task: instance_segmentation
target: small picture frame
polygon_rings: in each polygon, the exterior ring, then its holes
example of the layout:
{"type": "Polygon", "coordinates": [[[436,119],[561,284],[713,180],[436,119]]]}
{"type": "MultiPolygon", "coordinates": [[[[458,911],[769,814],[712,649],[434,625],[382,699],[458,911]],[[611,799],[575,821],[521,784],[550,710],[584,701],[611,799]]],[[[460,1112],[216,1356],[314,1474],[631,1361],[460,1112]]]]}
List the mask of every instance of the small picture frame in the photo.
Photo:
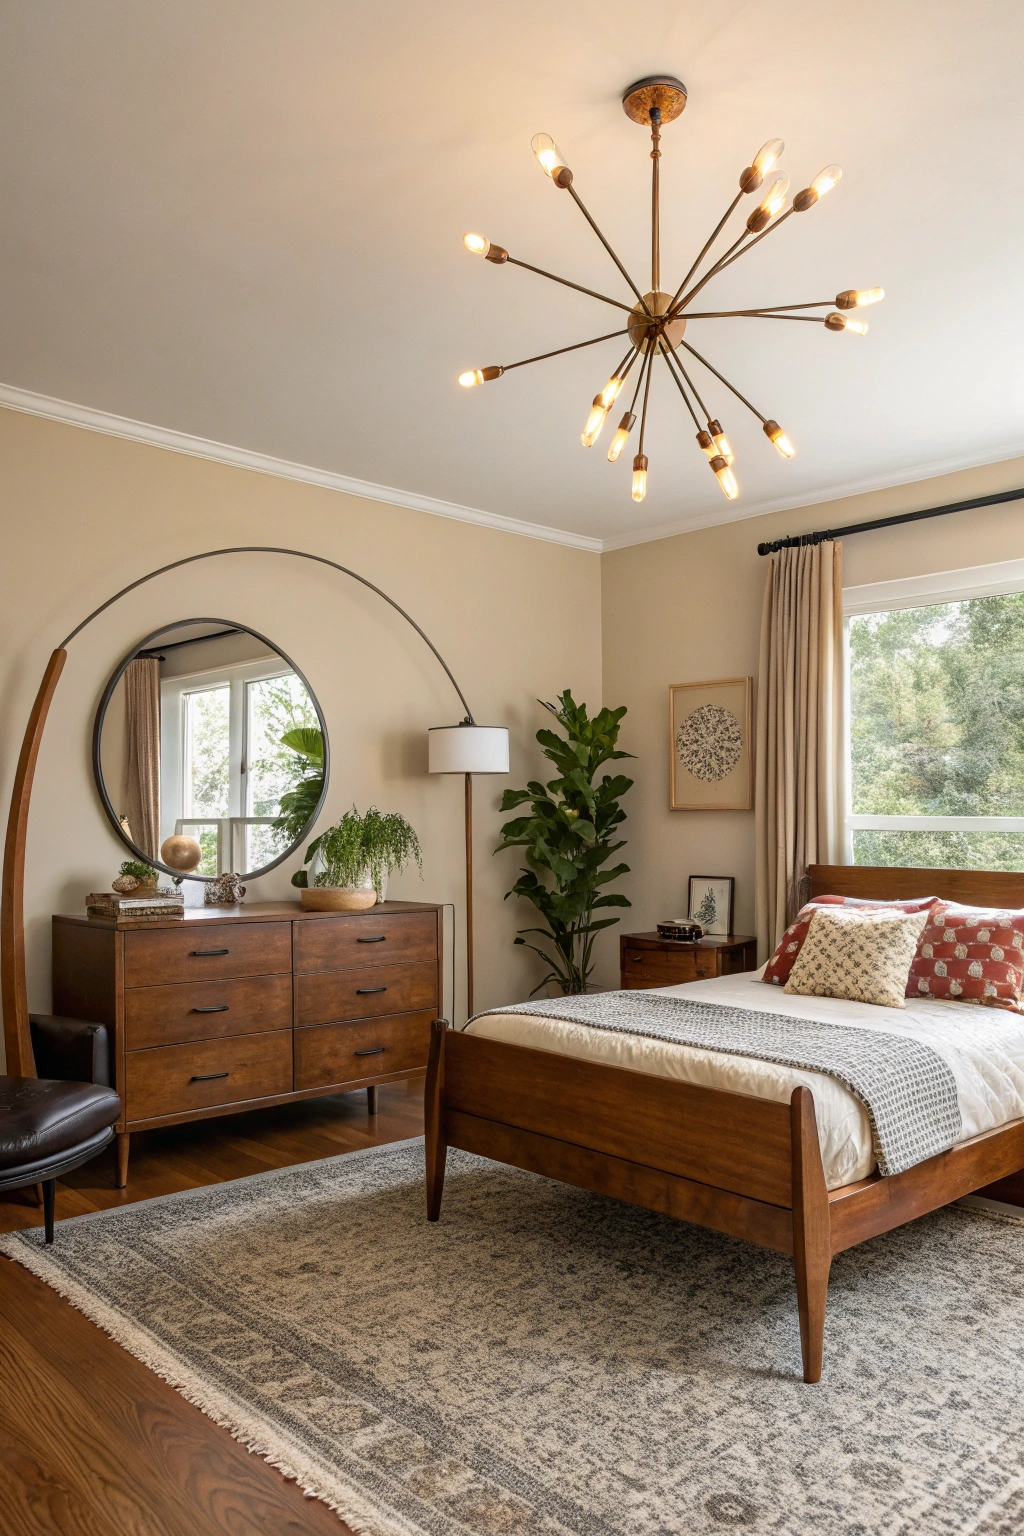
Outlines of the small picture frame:
{"type": "Polygon", "coordinates": [[[689,882],[688,915],[690,920],[699,923],[706,937],[729,936],[732,932],[734,885],[734,877],[690,875],[689,882]]]}
{"type": "Polygon", "coordinates": [[[707,682],[670,685],[669,692],[670,754],[670,808],[674,810],[750,810],[752,803],[751,739],[752,731],[752,681],[748,676],[707,682]]]}

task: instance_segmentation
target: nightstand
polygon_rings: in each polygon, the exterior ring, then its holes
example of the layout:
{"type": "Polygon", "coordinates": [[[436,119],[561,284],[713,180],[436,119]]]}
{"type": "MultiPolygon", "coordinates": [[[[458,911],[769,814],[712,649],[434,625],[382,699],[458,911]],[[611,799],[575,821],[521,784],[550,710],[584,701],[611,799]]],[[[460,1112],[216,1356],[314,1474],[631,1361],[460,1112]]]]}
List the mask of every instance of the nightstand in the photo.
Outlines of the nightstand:
{"type": "Polygon", "coordinates": [[[633,990],[663,987],[702,979],[751,971],[756,968],[757,939],[750,936],[720,936],[691,941],[664,939],[655,932],[620,935],[620,988],[633,990]]]}

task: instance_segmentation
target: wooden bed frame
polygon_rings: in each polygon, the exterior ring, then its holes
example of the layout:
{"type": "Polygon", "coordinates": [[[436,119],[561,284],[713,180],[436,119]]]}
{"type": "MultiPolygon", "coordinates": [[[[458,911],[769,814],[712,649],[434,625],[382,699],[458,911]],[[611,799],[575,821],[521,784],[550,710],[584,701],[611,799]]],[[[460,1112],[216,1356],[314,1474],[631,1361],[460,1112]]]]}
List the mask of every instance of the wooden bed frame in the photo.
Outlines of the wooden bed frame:
{"type": "MultiPolygon", "coordinates": [[[[827,1287],[833,1255],[1024,1169],[1024,1118],[962,1143],[894,1177],[874,1176],[830,1192],[826,1188],[811,1089],[797,1086],[788,1105],[464,1034],[435,1021],[426,1086],[426,1153],[428,1218],[438,1220],[449,1145],[720,1231],[794,1256],[804,1379],[811,1384],[821,1377],[827,1287]]],[[[828,893],[887,899],[931,894],[976,905],[1024,908],[1024,873],[810,866],[810,896],[828,893]]]]}

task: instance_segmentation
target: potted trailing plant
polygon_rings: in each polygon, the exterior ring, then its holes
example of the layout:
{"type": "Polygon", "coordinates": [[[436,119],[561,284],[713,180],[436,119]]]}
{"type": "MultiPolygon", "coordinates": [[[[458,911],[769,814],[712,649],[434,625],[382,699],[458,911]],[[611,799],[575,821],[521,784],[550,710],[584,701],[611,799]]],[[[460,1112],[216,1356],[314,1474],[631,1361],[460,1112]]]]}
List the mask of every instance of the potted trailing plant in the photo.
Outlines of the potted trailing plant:
{"type": "Polygon", "coordinates": [[[310,844],[303,862],[313,861],[311,881],[306,871],[299,872],[305,879],[301,895],[303,907],[309,910],[364,910],[385,899],[388,876],[403,869],[410,862],[415,862],[422,876],[422,855],[418,837],[411,825],[399,813],[381,813],[373,806],[363,815],[353,806],[338,822],[310,844]]]}
{"type": "Polygon", "coordinates": [[[503,812],[529,801],[530,812],[504,824],[500,849],[523,847],[528,866],[508,893],[532,901],[547,926],[522,929],[514,943],[533,949],[551,968],[532,991],[554,982],[564,994],[587,992],[593,965],[593,946],[597,933],[619,921],[618,917],[594,918],[597,910],[632,905],[624,895],[606,890],[609,884],[630,869],[624,862],[604,868],[612,854],[625,845],[614,831],[626,817],[618,802],[634,782],[621,774],[597,776],[605,762],[632,756],[616,747],[620,722],[627,709],[605,709],[590,720],[585,704],[577,705],[567,689],[554,704],[539,701],[554,717],[566,733],[564,738],[545,728],[535,737],[559,775],[546,785],[531,781],[524,790],[506,790],[500,803],[503,812]],[[528,943],[523,934],[540,934],[547,942],[547,949],[528,943]]]}

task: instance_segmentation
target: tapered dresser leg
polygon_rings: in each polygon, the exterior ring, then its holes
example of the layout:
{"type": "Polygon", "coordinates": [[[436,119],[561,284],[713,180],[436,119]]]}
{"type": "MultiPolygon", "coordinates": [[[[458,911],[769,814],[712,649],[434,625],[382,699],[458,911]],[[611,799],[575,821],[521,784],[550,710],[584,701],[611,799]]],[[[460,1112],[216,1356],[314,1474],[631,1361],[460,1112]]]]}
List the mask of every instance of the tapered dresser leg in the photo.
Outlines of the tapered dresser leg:
{"type": "Polygon", "coordinates": [[[130,1143],[130,1132],[117,1133],[116,1140],[117,1162],[117,1188],[125,1188],[127,1183],[130,1143]]]}
{"type": "Polygon", "coordinates": [[[444,1048],[447,1025],[444,1019],[433,1021],[425,1089],[425,1135],[427,1208],[428,1220],[435,1221],[439,1218],[445,1176],[447,1148],[444,1132],[444,1048]]]}
{"type": "Polygon", "coordinates": [[[831,1261],[831,1243],[828,1192],[821,1158],[812,1091],[801,1085],[794,1090],[791,1100],[794,1252],[804,1377],[806,1383],[816,1383],[821,1379],[827,1293],[831,1261]]]}
{"type": "Polygon", "coordinates": [[[42,1184],[43,1193],[44,1223],[45,1240],[46,1244],[52,1244],[54,1240],[54,1219],[56,1179],[49,1179],[42,1184]]]}
{"type": "Polygon", "coordinates": [[[378,1111],[378,1085],[374,1085],[367,1088],[367,1101],[368,1113],[371,1115],[376,1115],[378,1111]]]}

